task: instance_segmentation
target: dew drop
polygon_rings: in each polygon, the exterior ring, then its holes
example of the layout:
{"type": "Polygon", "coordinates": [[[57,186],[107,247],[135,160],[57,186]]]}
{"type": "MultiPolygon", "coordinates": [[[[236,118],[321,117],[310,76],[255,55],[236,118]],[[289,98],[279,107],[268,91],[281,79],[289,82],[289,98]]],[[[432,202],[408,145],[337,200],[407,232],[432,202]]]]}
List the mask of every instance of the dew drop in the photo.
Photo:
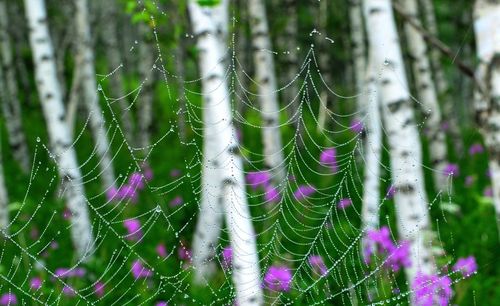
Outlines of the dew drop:
{"type": "Polygon", "coordinates": [[[37,137],[36,140],[36,142],[40,142],[41,141],[40,137],[37,137]]]}

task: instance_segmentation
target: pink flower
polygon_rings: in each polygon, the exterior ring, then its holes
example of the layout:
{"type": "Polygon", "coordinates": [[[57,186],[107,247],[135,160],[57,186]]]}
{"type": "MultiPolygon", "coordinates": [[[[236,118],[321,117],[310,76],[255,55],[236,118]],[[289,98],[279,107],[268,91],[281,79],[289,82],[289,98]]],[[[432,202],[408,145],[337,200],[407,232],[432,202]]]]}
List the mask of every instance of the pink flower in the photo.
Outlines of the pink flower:
{"type": "Polygon", "coordinates": [[[475,182],[476,178],[475,176],[470,175],[465,178],[465,185],[466,187],[470,187],[475,182]]]}
{"type": "Polygon", "coordinates": [[[411,265],[409,253],[409,242],[403,241],[398,247],[394,244],[390,236],[390,232],[388,226],[384,226],[378,230],[371,230],[367,232],[367,237],[369,241],[370,245],[366,245],[364,249],[364,257],[366,264],[370,263],[370,258],[373,253],[377,252],[384,257],[384,265],[395,272],[399,271],[401,267],[407,267],[411,265]]]}
{"type": "Polygon", "coordinates": [[[136,241],[140,240],[143,236],[143,233],[142,233],[140,221],[136,219],[129,219],[124,221],[124,226],[126,229],[128,233],[126,239],[130,240],[131,241],[136,241]]]}
{"type": "Polygon", "coordinates": [[[311,266],[315,272],[323,276],[327,274],[328,272],[328,270],[324,262],[322,257],[319,255],[311,255],[310,257],[309,255],[308,261],[311,266]]]}
{"type": "Polygon", "coordinates": [[[30,281],[30,287],[32,290],[36,290],[40,289],[42,285],[42,281],[40,277],[33,277],[30,281]]]}
{"type": "Polygon", "coordinates": [[[142,169],[143,175],[146,181],[151,181],[153,177],[153,173],[152,170],[147,162],[144,162],[142,165],[142,169]]]}
{"type": "Polygon", "coordinates": [[[68,220],[71,218],[72,214],[70,210],[66,208],[65,210],[64,208],[63,215],[63,219],[68,220]]]}
{"type": "Polygon", "coordinates": [[[255,190],[259,187],[266,187],[270,184],[271,180],[271,175],[266,171],[257,171],[253,172],[249,172],[246,176],[247,183],[253,188],[251,189],[255,190]]]}
{"type": "Polygon", "coordinates": [[[71,287],[67,285],[63,287],[62,291],[65,296],[72,297],[76,295],[76,291],[71,287]]]}
{"type": "Polygon", "coordinates": [[[175,198],[170,201],[169,205],[172,207],[174,207],[179,206],[183,204],[183,198],[180,196],[176,196],[175,198]]]}
{"type": "Polygon", "coordinates": [[[320,155],[319,159],[321,164],[330,168],[333,173],[337,172],[337,163],[336,154],[336,150],[334,147],[326,149],[320,153],[320,155]]]}
{"type": "Polygon", "coordinates": [[[479,154],[484,152],[484,150],[483,146],[479,143],[474,143],[476,144],[471,145],[469,149],[469,155],[473,156],[474,155],[479,154]]]}
{"type": "Polygon", "coordinates": [[[192,253],[190,249],[188,249],[181,245],[179,249],[178,250],[178,255],[181,260],[190,261],[191,261],[192,255],[192,253]]]}
{"type": "Polygon", "coordinates": [[[222,267],[226,270],[230,269],[232,264],[232,249],[229,245],[228,247],[225,247],[222,252],[222,267]]]}
{"type": "Polygon", "coordinates": [[[436,305],[445,306],[449,305],[452,293],[451,286],[451,280],[448,276],[428,275],[422,273],[418,273],[412,285],[412,289],[414,293],[414,301],[415,305],[422,306],[432,306],[436,305]]]}
{"type": "Polygon", "coordinates": [[[350,124],[350,130],[357,134],[361,133],[363,130],[364,129],[363,124],[360,120],[356,119],[353,119],[350,124]]]}
{"type": "Polygon", "coordinates": [[[445,176],[448,176],[455,177],[459,175],[459,168],[457,164],[448,164],[443,171],[445,176]]]}
{"type": "Polygon", "coordinates": [[[344,209],[352,205],[352,200],[349,198],[343,198],[345,199],[341,199],[337,205],[338,208],[343,209],[344,209]]]}
{"type": "Polygon", "coordinates": [[[18,303],[18,301],[16,295],[12,293],[6,293],[0,296],[0,305],[17,305],[18,303]]]}
{"type": "Polygon", "coordinates": [[[153,272],[143,266],[140,260],[135,260],[132,265],[131,270],[131,272],[133,276],[136,280],[140,278],[148,278],[152,276],[153,274],[153,272]]]}
{"type": "Polygon", "coordinates": [[[143,189],[145,185],[144,180],[143,174],[142,174],[138,172],[135,172],[131,174],[128,181],[128,185],[134,188],[135,189],[139,189],[139,190],[143,189]]]}
{"type": "Polygon", "coordinates": [[[270,290],[275,291],[279,291],[288,292],[291,288],[292,278],[292,274],[289,268],[284,266],[271,266],[265,275],[264,279],[264,283],[266,287],[270,290]]]}
{"type": "Polygon", "coordinates": [[[168,303],[165,301],[159,301],[154,305],[157,306],[168,306],[168,303]]]}
{"type": "Polygon", "coordinates": [[[309,185],[300,185],[296,191],[295,190],[294,195],[295,199],[299,201],[304,199],[310,196],[316,192],[316,189],[313,187],[309,185]]]}
{"type": "Polygon", "coordinates": [[[266,186],[265,188],[265,192],[264,197],[266,202],[271,203],[279,203],[279,202],[281,199],[278,188],[271,186],[266,186]]]}
{"type": "Polygon", "coordinates": [[[165,245],[162,243],[161,243],[157,245],[156,250],[157,254],[161,257],[167,257],[167,251],[165,245]]]}
{"type": "Polygon", "coordinates": [[[462,258],[458,259],[456,263],[453,267],[453,271],[457,272],[461,272],[464,277],[468,277],[475,273],[477,270],[477,264],[474,256],[468,256],[470,257],[462,258]]]}
{"type": "Polygon", "coordinates": [[[104,290],[105,286],[104,283],[100,282],[96,282],[94,285],[94,292],[97,297],[100,297],[104,296],[105,291],[104,290]]]}
{"type": "Polygon", "coordinates": [[[485,197],[489,197],[492,198],[493,196],[493,190],[491,186],[489,186],[485,188],[483,192],[483,194],[485,197]]]}
{"type": "Polygon", "coordinates": [[[392,199],[394,196],[396,192],[396,187],[394,185],[390,185],[387,190],[386,194],[386,198],[388,199],[392,199]]]}
{"type": "Polygon", "coordinates": [[[117,188],[113,186],[114,187],[110,187],[106,192],[107,201],[109,202],[115,200],[119,200],[118,197],[118,195],[119,193],[117,188]]]}

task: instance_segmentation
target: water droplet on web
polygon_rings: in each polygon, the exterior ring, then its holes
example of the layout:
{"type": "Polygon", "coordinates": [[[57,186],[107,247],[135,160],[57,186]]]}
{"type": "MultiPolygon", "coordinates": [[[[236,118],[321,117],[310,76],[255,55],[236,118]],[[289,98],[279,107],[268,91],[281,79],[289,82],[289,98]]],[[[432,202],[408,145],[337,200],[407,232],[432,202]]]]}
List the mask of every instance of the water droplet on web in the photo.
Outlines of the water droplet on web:
{"type": "Polygon", "coordinates": [[[102,91],[102,87],[101,84],[98,84],[97,86],[97,90],[100,91],[102,91]]]}
{"type": "Polygon", "coordinates": [[[158,204],[155,209],[155,212],[160,213],[162,210],[160,206],[158,204]]]}
{"type": "Polygon", "coordinates": [[[155,69],[157,68],[156,64],[153,64],[152,68],[153,66],[153,69],[155,69]]]}
{"type": "Polygon", "coordinates": [[[40,142],[41,141],[40,137],[37,137],[36,140],[36,142],[40,142]]]}
{"type": "Polygon", "coordinates": [[[386,58],[384,61],[384,65],[386,66],[389,65],[389,62],[386,58]]]}
{"type": "Polygon", "coordinates": [[[138,44],[138,41],[136,40],[133,42],[136,44],[138,44]]]}

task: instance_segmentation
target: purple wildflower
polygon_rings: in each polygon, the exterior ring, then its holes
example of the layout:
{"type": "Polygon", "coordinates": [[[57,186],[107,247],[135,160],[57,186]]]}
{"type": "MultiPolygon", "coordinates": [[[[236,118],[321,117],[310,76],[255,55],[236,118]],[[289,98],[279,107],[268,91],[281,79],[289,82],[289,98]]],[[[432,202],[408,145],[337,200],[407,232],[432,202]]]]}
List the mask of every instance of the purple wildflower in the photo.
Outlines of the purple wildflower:
{"type": "Polygon", "coordinates": [[[364,249],[365,262],[370,264],[370,257],[376,250],[381,255],[385,257],[384,265],[395,272],[399,271],[401,267],[407,267],[411,265],[409,254],[409,243],[405,241],[398,246],[394,244],[390,236],[390,232],[388,226],[384,226],[378,230],[371,230],[367,232],[367,237],[369,241],[369,245],[366,245],[364,249]]]}
{"type": "Polygon", "coordinates": [[[269,172],[265,171],[256,171],[254,172],[249,172],[246,177],[248,183],[253,188],[251,189],[255,190],[259,187],[266,187],[270,184],[271,178],[269,172]]]}
{"type": "Polygon", "coordinates": [[[157,245],[156,250],[156,251],[159,256],[164,258],[167,257],[167,251],[165,245],[162,243],[161,243],[157,245]]]}
{"type": "Polygon", "coordinates": [[[143,175],[144,179],[147,181],[151,181],[153,177],[153,173],[151,168],[147,162],[144,162],[141,167],[141,168],[143,175]]]}
{"type": "Polygon", "coordinates": [[[328,167],[332,170],[333,173],[337,172],[337,164],[336,153],[336,149],[332,147],[333,148],[328,148],[321,152],[320,155],[319,159],[321,164],[328,167]]]}
{"type": "Polygon", "coordinates": [[[477,264],[474,256],[468,256],[470,257],[463,258],[459,258],[453,267],[453,271],[457,272],[461,272],[464,277],[468,277],[475,273],[477,270],[477,264]]]}
{"type": "Polygon", "coordinates": [[[313,187],[309,185],[300,185],[296,191],[295,190],[294,195],[295,199],[299,201],[304,199],[310,196],[316,192],[316,189],[313,187]]]}
{"type": "Polygon", "coordinates": [[[101,297],[104,296],[105,291],[104,290],[105,287],[104,283],[97,281],[94,285],[94,292],[97,297],[101,297]]]}
{"type": "Polygon", "coordinates": [[[176,196],[175,198],[170,201],[169,205],[172,207],[174,207],[179,206],[183,204],[183,198],[180,196],[176,196]]]}
{"type": "Polygon", "coordinates": [[[178,250],[178,255],[181,260],[190,261],[191,261],[192,255],[192,254],[191,250],[186,248],[182,245],[181,245],[178,250]]]}
{"type": "Polygon", "coordinates": [[[0,297],[0,305],[17,305],[18,302],[17,299],[16,295],[12,293],[6,293],[1,296],[0,297]]]}
{"type": "Polygon", "coordinates": [[[230,268],[232,264],[232,249],[229,245],[228,247],[225,247],[222,252],[222,267],[226,270],[230,269],[230,268]]]}
{"type": "Polygon", "coordinates": [[[361,121],[358,119],[353,119],[350,124],[350,130],[355,133],[358,134],[362,132],[364,128],[362,121],[361,121]]]}
{"type": "Polygon", "coordinates": [[[133,276],[136,280],[140,278],[148,278],[152,276],[153,274],[154,273],[150,270],[144,267],[141,261],[137,260],[135,261],[134,261],[131,268],[131,272],[133,276]]]}
{"type": "Polygon", "coordinates": [[[315,272],[323,276],[327,274],[328,272],[328,270],[324,262],[322,257],[319,255],[311,255],[310,257],[309,255],[308,261],[311,266],[315,272]]]}
{"type": "Polygon", "coordinates": [[[449,301],[451,297],[452,293],[451,286],[451,280],[448,276],[428,275],[418,273],[412,285],[412,288],[414,292],[415,305],[422,306],[432,306],[437,304],[441,306],[445,306],[449,305],[449,301]]]}
{"type": "Polygon", "coordinates": [[[42,281],[40,277],[33,277],[30,281],[30,287],[32,290],[36,290],[40,289],[42,285],[42,281]]]}
{"type": "Polygon", "coordinates": [[[344,209],[352,205],[352,200],[349,198],[344,198],[342,199],[341,199],[337,205],[338,208],[340,209],[344,209]]]}
{"type": "Polygon", "coordinates": [[[168,303],[165,301],[159,301],[154,305],[157,306],[168,306],[168,303]]]}
{"type": "Polygon", "coordinates": [[[139,220],[135,219],[128,219],[123,222],[124,226],[126,229],[128,233],[126,239],[127,239],[131,241],[136,241],[140,240],[143,236],[143,234],[141,228],[141,224],[139,220]]]}
{"type": "Polygon", "coordinates": [[[472,186],[476,179],[476,177],[471,175],[470,175],[465,178],[465,186],[468,187],[472,186]]]}
{"type": "Polygon", "coordinates": [[[264,197],[266,202],[271,203],[278,203],[281,199],[278,188],[271,186],[266,186],[265,188],[265,192],[264,197]]]}
{"type": "Polygon", "coordinates": [[[269,290],[276,291],[281,291],[288,292],[291,287],[292,278],[292,274],[288,267],[282,266],[271,266],[265,275],[264,280],[265,285],[269,290]]]}
{"type": "Polygon", "coordinates": [[[69,220],[72,215],[71,211],[69,209],[65,208],[63,212],[63,219],[68,220],[69,220]]]}
{"type": "Polygon", "coordinates": [[[118,193],[119,193],[117,188],[113,186],[114,187],[110,187],[106,192],[107,201],[119,200],[118,199],[118,193]]]}
{"type": "Polygon", "coordinates": [[[387,190],[386,194],[386,198],[388,199],[392,199],[394,196],[397,190],[395,186],[394,185],[390,185],[387,190]]]}
{"type": "Polygon", "coordinates": [[[128,180],[128,185],[134,188],[135,189],[139,189],[139,190],[143,189],[145,185],[144,180],[144,175],[138,172],[133,172],[135,173],[132,173],[128,180]]]}
{"type": "Polygon", "coordinates": [[[492,198],[493,196],[493,190],[491,186],[489,186],[485,188],[483,192],[483,194],[485,197],[489,197],[492,198]]]}
{"type": "Polygon", "coordinates": [[[455,177],[459,175],[459,168],[457,164],[451,164],[451,163],[447,165],[443,171],[445,176],[448,176],[455,177]]]}
{"type": "Polygon", "coordinates": [[[479,143],[474,143],[476,144],[471,145],[469,149],[469,155],[473,156],[474,155],[479,154],[484,152],[484,150],[483,146],[479,143]]]}
{"type": "Polygon", "coordinates": [[[170,176],[173,178],[179,177],[181,175],[181,171],[178,169],[172,169],[170,172],[170,176]]]}
{"type": "Polygon", "coordinates": [[[75,277],[80,278],[86,275],[86,270],[83,268],[76,268],[72,269],[64,268],[59,268],[55,270],[54,275],[57,277],[62,279],[65,278],[75,277]]]}
{"type": "Polygon", "coordinates": [[[76,292],[71,286],[67,285],[63,287],[62,292],[65,296],[72,297],[76,295],[76,292]]]}

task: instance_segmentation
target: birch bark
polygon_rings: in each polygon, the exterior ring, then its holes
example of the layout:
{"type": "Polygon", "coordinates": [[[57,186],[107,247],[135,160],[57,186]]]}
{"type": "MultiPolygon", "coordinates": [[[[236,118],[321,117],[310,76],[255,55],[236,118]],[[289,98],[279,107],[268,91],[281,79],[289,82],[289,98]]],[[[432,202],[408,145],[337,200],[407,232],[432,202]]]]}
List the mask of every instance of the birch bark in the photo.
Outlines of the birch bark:
{"type": "Polygon", "coordinates": [[[396,188],[395,201],[398,233],[401,239],[409,241],[412,265],[405,270],[408,281],[412,285],[417,273],[434,274],[436,270],[429,243],[426,238],[431,228],[426,192],[424,186],[424,178],[422,168],[422,156],[420,140],[416,126],[412,105],[408,91],[408,85],[397,32],[390,0],[364,0],[363,5],[370,50],[376,72],[380,74],[378,85],[381,101],[383,117],[389,143],[392,180],[396,188]]]}
{"type": "Polygon", "coordinates": [[[30,172],[31,166],[31,159],[22,125],[21,108],[18,96],[18,88],[13,57],[11,39],[9,33],[9,24],[7,6],[5,0],[0,0],[0,43],[2,54],[2,68],[5,72],[4,79],[6,85],[4,89],[8,94],[5,95],[5,99],[2,104],[2,110],[5,120],[10,145],[14,159],[18,162],[22,171],[26,174],[30,172]]]}
{"type": "MultiPolygon", "coordinates": [[[[432,166],[434,167],[433,173],[435,186],[437,190],[446,190],[448,177],[444,174],[447,163],[447,157],[446,136],[444,131],[441,127],[442,121],[441,113],[437,97],[436,90],[432,77],[430,63],[427,54],[427,48],[423,35],[407,22],[404,25],[404,30],[406,34],[408,46],[408,50],[412,64],[413,73],[415,80],[418,100],[425,118],[426,131],[429,142],[429,148],[432,166]]],[[[406,13],[416,24],[420,24],[418,13],[418,9],[416,0],[402,0],[403,6],[406,13]]]]}
{"type": "Polygon", "coordinates": [[[500,1],[476,0],[474,8],[474,28],[475,32],[477,53],[480,60],[477,75],[478,79],[482,82],[483,94],[476,93],[476,102],[475,104],[476,114],[488,149],[493,193],[493,200],[496,212],[496,218],[500,236],[500,128],[500,1]]]}
{"type": "MultiPolygon", "coordinates": [[[[199,53],[199,64],[202,81],[202,91],[204,99],[203,110],[205,155],[205,160],[209,162],[203,170],[204,183],[208,183],[206,175],[213,175],[212,187],[207,190],[205,185],[202,186],[204,193],[209,190],[215,192],[215,199],[223,199],[226,220],[233,252],[233,281],[236,288],[236,302],[240,305],[261,305],[263,300],[255,236],[250,213],[247,203],[242,161],[238,153],[238,143],[234,126],[232,122],[232,114],[230,104],[230,94],[225,76],[226,70],[224,66],[225,56],[225,48],[217,34],[217,23],[220,17],[217,15],[224,12],[221,8],[228,9],[224,3],[218,8],[201,7],[193,0],[189,4],[189,11],[194,32],[197,38],[197,46],[199,53]],[[206,171],[212,165],[213,169],[206,171]]],[[[204,212],[208,212],[212,215],[220,215],[217,207],[211,206],[212,202],[205,206],[207,199],[202,199],[199,216],[205,218],[204,212]]],[[[200,231],[198,226],[195,239],[204,238],[199,235],[209,233],[200,231]]],[[[201,257],[202,261],[206,262],[212,259],[201,257]]],[[[192,257],[199,257],[201,253],[194,253],[192,257]]],[[[208,245],[213,248],[216,244],[208,245]]],[[[213,223],[212,228],[217,228],[213,223]]]]}
{"type": "Polygon", "coordinates": [[[44,0],[24,0],[26,13],[29,26],[30,40],[35,68],[35,78],[43,112],[46,122],[51,145],[52,155],[57,165],[58,171],[63,183],[64,194],[67,206],[71,213],[71,237],[77,253],[80,259],[85,260],[93,251],[93,244],[94,240],[88,210],[80,169],[77,163],[76,154],[65,120],[65,112],[61,94],[60,85],[57,79],[57,72],[53,48],[48,27],[44,0]]]}
{"type": "Polygon", "coordinates": [[[254,61],[262,119],[262,133],[264,152],[264,160],[265,164],[271,171],[274,181],[279,184],[284,183],[286,178],[286,170],[282,143],[280,131],[280,119],[279,121],[280,110],[278,102],[277,86],[272,48],[270,39],[265,6],[263,0],[248,0],[248,11],[250,23],[254,61]]]}
{"type": "Polygon", "coordinates": [[[82,92],[85,101],[85,105],[89,113],[89,121],[90,127],[95,143],[96,153],[99,159],[99,165],[103,182],[106,188],[110,188],[116,186],[115,178],[111,156],[111,150],[107,134],[103,112],[99,103],[99,97],[94,62],[94,54],[92,48],[92,42],[88,14],[88,5],[87,0],[75,0],[76,9],[75,13],[77,49],[76,62],[78,66],[82,92]]]}

